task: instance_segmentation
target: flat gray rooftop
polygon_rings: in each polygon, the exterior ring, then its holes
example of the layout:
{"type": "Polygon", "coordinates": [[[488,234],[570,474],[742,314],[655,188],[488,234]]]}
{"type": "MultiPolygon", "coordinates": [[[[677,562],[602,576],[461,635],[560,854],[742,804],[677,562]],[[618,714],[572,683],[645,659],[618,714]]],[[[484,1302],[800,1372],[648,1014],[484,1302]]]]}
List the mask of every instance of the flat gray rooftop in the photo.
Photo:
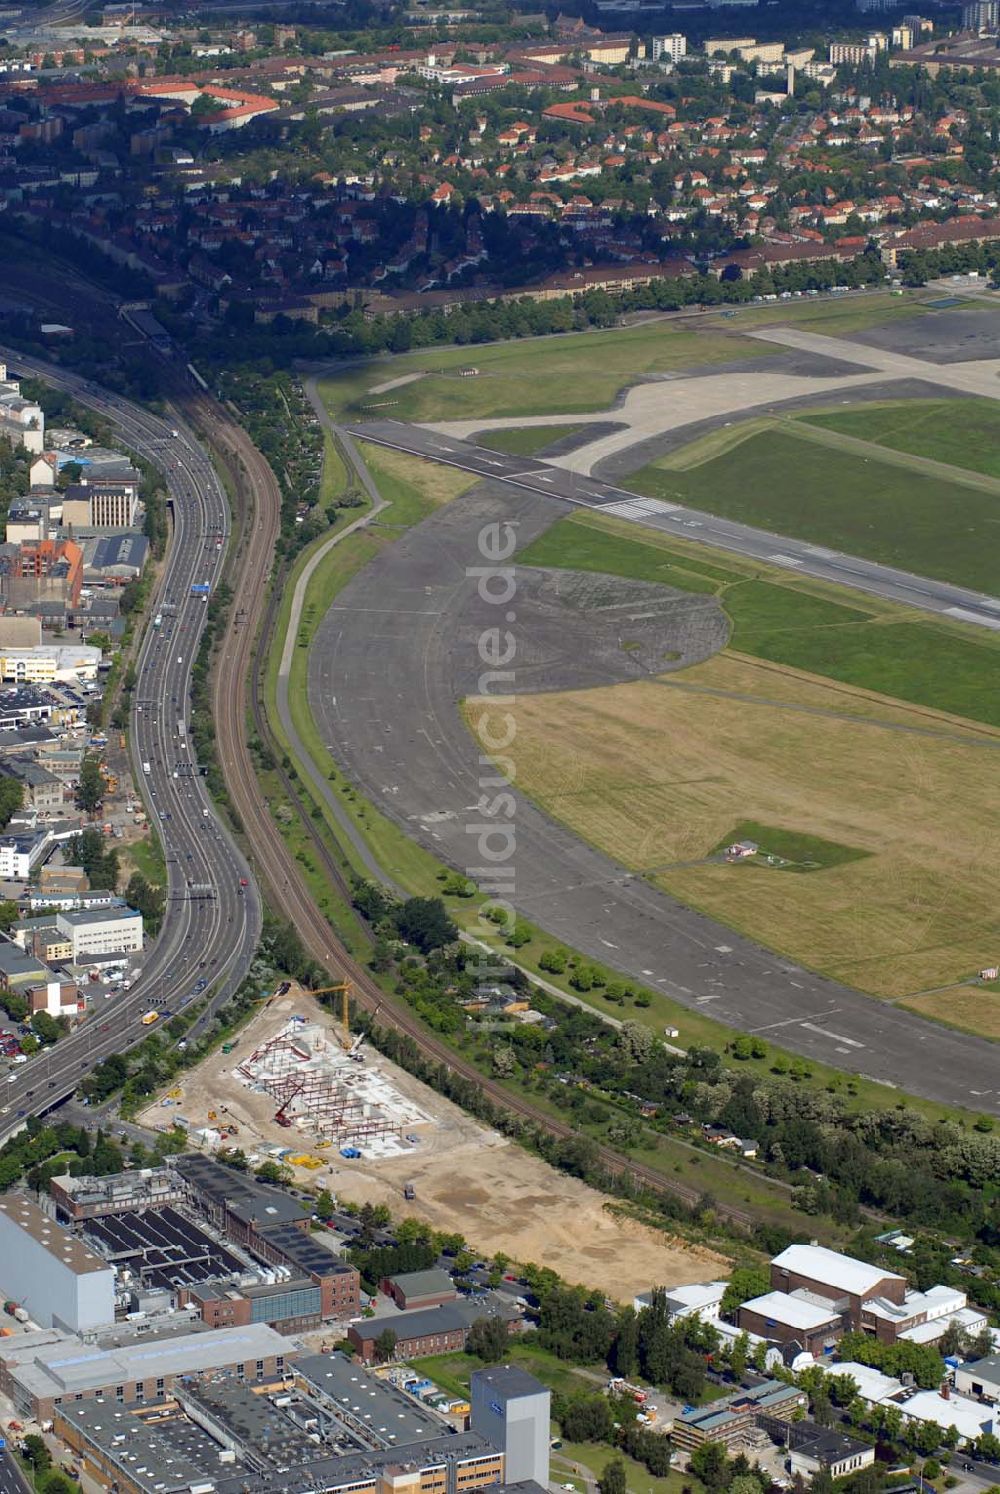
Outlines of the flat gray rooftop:
{"type": "Polygon", "coordinates": [[[296,1371],[321,1397],[329,1400],[337,1411],[362,1424],[387,1448],[400,1447],[444,1434],[448,1430],[444,1423],[412,1397],[340,1354],[306,1356],[296,1361],[296,1371]]]}

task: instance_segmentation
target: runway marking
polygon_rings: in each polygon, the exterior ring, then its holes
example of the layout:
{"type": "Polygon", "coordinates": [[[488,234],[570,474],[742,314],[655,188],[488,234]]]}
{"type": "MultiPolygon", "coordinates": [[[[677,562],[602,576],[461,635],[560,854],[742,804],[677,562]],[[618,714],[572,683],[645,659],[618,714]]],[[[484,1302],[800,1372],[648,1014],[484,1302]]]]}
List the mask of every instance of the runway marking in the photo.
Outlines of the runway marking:
{"type": "Polygon", "coordinates": [[[681,506],[655,499],[638,498],[621,500],[612,503],[595,505],[600,512],[628,519],[633,518],[639,519],[675,513],[681,506]]]}
{"type": "Polygon", "coordinates": [[[793,568],[801,566],[803,562],[800,558],[792,557],[781,554],[772,554],[766,557],[769,562],[774,564],[793,568]]]}
{"type": "Polygon", "coordinates": [[[835,1042],[845,1044],[852,1048],[863,1048],[866,1044],[818,1026],[806,1020],[800,1024],[803,1028],[828,1038],[835,1042]]]}
{"type": "Polygon", "coordinates": [[[978,613],[958,606],[944,609],[944,614],[958,620],[984,626],[991,630],[1000,631],[1000,617],[995,618],[985,617],[978,613]]]}

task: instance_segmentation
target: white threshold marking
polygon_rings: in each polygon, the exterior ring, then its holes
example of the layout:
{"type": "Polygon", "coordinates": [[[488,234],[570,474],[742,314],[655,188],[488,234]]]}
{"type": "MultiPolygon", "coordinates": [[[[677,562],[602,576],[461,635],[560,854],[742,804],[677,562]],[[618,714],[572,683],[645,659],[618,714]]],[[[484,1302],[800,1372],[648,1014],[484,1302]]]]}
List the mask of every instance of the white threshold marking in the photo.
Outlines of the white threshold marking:
{"type": "Polygon", "coordinates": [[[991,630],[1000,631],[1000,617],[987,617],[971,610],[960,607],[945,608],[945,615],[961,621],[983,626],[991,630]]]}
{"type": "Polygon", "coordinates": [[[830,1039],[835,1042],[845,1044],[851,1048],[864,1048],[864,1043],[836,1033],[807,1021],[800,1024],[803,1028],[830,1039]]]}

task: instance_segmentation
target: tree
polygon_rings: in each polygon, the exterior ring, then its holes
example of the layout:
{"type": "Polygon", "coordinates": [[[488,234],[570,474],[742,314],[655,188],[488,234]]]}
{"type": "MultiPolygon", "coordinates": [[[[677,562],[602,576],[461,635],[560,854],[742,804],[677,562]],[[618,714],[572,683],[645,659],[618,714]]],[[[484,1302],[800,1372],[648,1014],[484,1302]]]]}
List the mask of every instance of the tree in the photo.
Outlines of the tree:
{"type": "Polygon", "coordinates": [[[76,800],[79,807],[87,813],[93,813],[103,801],[105,793],[105,784],[100,772],[99,758],[94,754],[87,754],[83,760],[76,795],[76,800]]]}
{"type": "Polygon", "coordinates": [[[718,1491],[726,1486],[728,1468],[728,1458],[724,1444],[713,1442],[705,1442],[692,1452],[689,1462],[690,1469],[709,1490],[718,1491]]]}
{"type": "Polygon", "coordinates": [[[467,1342],[467,1352],[476,1356],[486,1363],[497,1363],[506,1356],[509,1346],[509,1338],[506,1325],[501,1318],[494,1316],[478,1319],[470,1326],[467,1342]]]}
{"type": "Polygon", "coordinates": [[[764,1295],[771,1289],[768,1274],[763,1267],[748,1266],[738,1268],[732,1273],[722,1298],[720,1310],[724,1315],[732,1313],[745,1302],[755,1297],[764,1295]]]}
{"type": "Polygon", "coordinates": [[[319,1192],[315,1201],[314,1210],[320,1220],[329,1220],[335,1212],[335,1201],[328,1190],[324,1189],[319,1192]]]}
{"type": "Polygon", "coordinates": [[[654,1042],[651,1030],[636,1021],[626,1020],[619,1029],[617,1041],[627,1059],[633,1063],[642,1063],[650,1056],[654,1042]]]}
{"type": "Polygon", "coordinates": [[[557,1408],[563,1437],[572,1442],[602,1442],[608,1440],[613,1429],[612,1409],[606,1396],[583,1393],[573,1397],[557,1408]]]}
{"type": "Polygon", "coordinates": [[[394,1356],[397,1343],[397,1334],[390,1328],[385,1328],[374,1341],[374,1352],[376,1363],[383,1364],[389,1362],[394,1356]]]}
{"type": "Polygon", "coordinates": [[[627,1494],[627,1474],[624,1462],[620,1457],[616,1457],[607,1464],[597,1484],[599,1494],[627,1494]]]}
{"type": "Polygon", "coordinates": [[[31,1025],[36,1035],[42,1043],[55,1043],[63,1036],[63,1030],[55,1018],[45,1011],[39,1011],[32,1016],[31,1025]]]}
{"type": "Polygon", "coordinates": [[[279,1184],[285,1181],[288,1175],[288,1170],[278,1163],[272,1160],[267,1160],[256,1169],[255,1176],[264,1183],[279,1184]]]}
{"type": "MultiPolygon", "coordinates": [[[[20,916],[17,903],[9,900],[0,900],[0,931],[7,933],[20,916]]],[[[4,1004],[9,1014],[13,1016],[5,1000],[4,1004]]]]}
{"type": "Polygon", "coordinates": [[[423,955],[452,942],[457,938],[458,931],[440,898],[413,897],[407,900],[396,910],[394,920],[398,934],[408,943],[414,945],[423,955]]]}
{"type": "Polygon", "coordinates": [[[23,785],[16,779],[4,775],[0,777],[0,829],[6,828],[16,811],[22,807],[23,799],[23,785]]]}
{"type": "Polygon", "coordinates": [[[51,1466],[52,1459],[47,1445],[40,1435],[29,1433],[23,1438],[23,1455],[25,1459],[38,1474],[47,1471],[51,1466]]]}

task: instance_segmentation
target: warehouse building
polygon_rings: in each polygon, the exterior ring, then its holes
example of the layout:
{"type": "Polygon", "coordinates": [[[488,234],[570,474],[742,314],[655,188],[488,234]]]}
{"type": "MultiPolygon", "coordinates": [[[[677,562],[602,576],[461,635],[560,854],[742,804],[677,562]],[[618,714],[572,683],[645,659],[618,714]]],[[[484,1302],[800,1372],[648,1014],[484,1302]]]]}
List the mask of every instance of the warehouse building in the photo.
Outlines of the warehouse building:
{"type": "Polygon", "coordinates": [[[959,1366],[955,1373],[955,1382],[957,1390],[989,1402],[1000,1402],[1000,1354],[993,1354],[959,1366]]]}
{"type": "Polygon", "coordinates": [[[902,1276],[817,1245],[793,1244],[773,1259],[770,1266],[771,1285],[774,1292],[787,1293],[802,1290],[835,1304],[853,1330],[862,1327],[862,1307],[876,1297],[902,1306],[906,1289],[906,1279],[902,1276]]]}
{"type": "Polygon", "coordinates": [[[25,1307],[35,1322],[46,1328],[63,1328],[78,1334],[109,1324],[114,1320],[114,1272],[110,1265],[48,1216],[26,1194],[12,1193],[0,1197],[0,1258],[3,1262],[2,1280],[5,1293],[25,1307]]]}
{"type": "Polygon", "coordinates": [[[457,1300],[439,1307],[410,1312],[386,1315],[351,1323],[347,1330],[347,1338],[365,1364],[374,1362],[376,1339],[388,1328],[396,1335],[395,1358],[408,1359],[456,1351],[464,1348],[472,1324],[479,1319],[496,1315],[504,1316],[508,1323],[508,1331],[513,1331],[520,1315],[511,1309],[509,1314],[501,1305],[463,1300],[457,1300]]]}
{"type": "Polygon", "coordinates": [[[290,1350],[287,1341],[266,1325],[255,1325],[244,1328],[160,1336],[152,1333],[133,1343],[108,1348],[81,1344],[80,1339],[66,1334],[26,1335],[0,1342],[0,1391],[10,1398],[20,1413],[41,1420],[51,1419],[58,1408],[102,1397],[118,1406],[166,1402],[178,1379],[226,1369],[238,1378],[260,1386],[282,1383],[290,1350]]]}
{"type": "Polygon", "coordinates": [[[435,1307],[456,1300],[458,1293],[451,1276],[444,1270],[436,1268],[399,1274],[385,1278],[380,1283],[380,1290],[392,1298],[398,1308],[405,1311],[435,1307]]]}
{"type": "Polygon", "coordinates": [[[747,1301],[739,1309],[739,1327],[779,1345],[795,1345],[816,1357],[830,1349],[845,1329],[844,1315],[827,1300],[797,1289],[795,1293],[772,1292],[747,1301]]]}

